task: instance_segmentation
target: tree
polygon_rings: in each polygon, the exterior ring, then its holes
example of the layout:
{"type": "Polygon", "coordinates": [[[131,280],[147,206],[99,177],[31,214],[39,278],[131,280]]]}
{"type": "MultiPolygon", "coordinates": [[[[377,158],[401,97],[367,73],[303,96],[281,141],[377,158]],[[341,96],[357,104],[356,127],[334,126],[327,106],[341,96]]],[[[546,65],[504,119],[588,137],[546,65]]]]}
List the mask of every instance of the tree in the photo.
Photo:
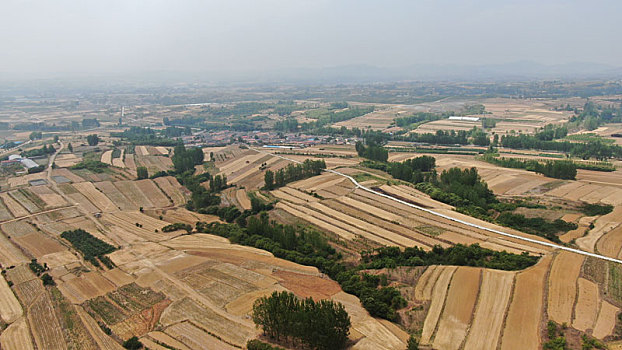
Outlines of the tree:
{"type": "Polygon", "coordinates": [[[53,141],[54,139],[54,143],[58,143],[59,141],[59,136],[57,135],[55,135],[53,141]]]}
{"type": "Polygon", "coordinates": [[[198,148],[186,149],[183,144],[178,144],[174,149],[174,153],[172,157],[173,165],[177,173],[182,173],[186,171],[194,169],[195,165],[199,165],[203,163],[204,159],[204,155],[202,149],[198,148]]]}
{"type": "Polygon", "coordinates": [[[68,150],[73,153],[73,147],[71,143],[68,143],[68,150]]]}
{"type": "Polygon", "coordinates": [[[29,139],[32,140],[42,139],[42,132],[35,132],[37,131],[33,132],[29,135],[29,139]]]}
{"type": "Polygon", "coordinates": [[[270,190],[274,188],[274,172],[270,170],[267,170],[264,175],[265,188],[268,190],[270,190]]]}
{"type": "Polygon", "coordinates": [[[135,336],[128,339],[123,343],[123,347],[130,350],[138,350],[143,348],[143,344],[140,342],[136,336],[135,336]]]}
{"type": "Polygon", "coordinates": [[[407,349],[405,350],[419,350],[419,343],[417,339],[412,335],[411,335],[408,340],[407,345],[407,349]]]}
{"type": "Polygon", "coordinates": [[[257,299],[253,307],[252,318],[256,325],[262,328],[265,334],[278,340],[282,337],[297,339],[312,348],[319,349],[343,349],[347,341],[351,324],[350,318],[342,304],[329,300],[314,301],[311,297],[300,301],[292,292],[273,292],[270,296],[257,299]]]}
{"type": "Polygon", "coordinates": [[[87,136],[87,141],[90,146],[96,146],[99,142],[99,138],[97,134],[92,134],[87,136]]]}
{"type": "Polygon", "coordinates": [[[52,286],[57,284],[55,282],[53,279],[49,274],[46,273],[41,276],[41,279],[43,283],[43,285],[48,285],[52,286]]]}
{"type": "Polygon", "coordinates": [[[148,174],[148,170],[146,167],[142,166],[138,167],[137,168],[137,176],[138,180],[145,179],[147,179],[149,175],[148,174]]]}

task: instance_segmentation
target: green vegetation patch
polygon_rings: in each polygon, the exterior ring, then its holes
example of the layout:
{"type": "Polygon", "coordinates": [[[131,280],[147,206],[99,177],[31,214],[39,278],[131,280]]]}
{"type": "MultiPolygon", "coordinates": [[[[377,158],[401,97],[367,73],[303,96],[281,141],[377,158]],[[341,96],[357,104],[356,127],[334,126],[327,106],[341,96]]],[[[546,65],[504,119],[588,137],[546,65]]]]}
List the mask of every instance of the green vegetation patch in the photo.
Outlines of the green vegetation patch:
{"type": "Polygon", "coordinates": [[[590,216],[605,215],[612,212],[614,207],[612,205],[606,204],[596,204],[586,203],[581,207],[581,211],[585,213],[588,216],[590,216]]]}
{"type": "Polygon", "coordinates": [[[590,142],[601,142],[609,144],[611,144],[615,143],[615,140],[606,138],[594,133],[586,133],[582,134],[577,134],[569,135],[564,138],[567,140],[575,141],[590,142]]]}
{"type": "MultiPolygon", "coordinates": [[[[259,298],[253,306],[252,318],[255,324],[263,329],[264,333],[273,339],[294,338],[293,343],[300,342],[312,349],[329,350],[345,349],[351,325],[350,317],[341,303],[328,300],[315,301],[311,298],[300,300],[292,292],[273,292],[270,296],[259,298]]],[[[266,347],[257,347],[258,350],[266,347]]]]}
{"type": "Polygon", "coordinates": [[[441,265],[473,266],[512,271],[524,269],[533,265],[539,260],[539,257],[529,255],[526,252],[520,255],[506,252],[501,252],[481,247],[478,243],[469,246],[458,244],[454,246],[446,248],[436,245],[432,250],[428,251],[418,247],[406,247],[403,252],[397,247],[383,247],[362,253],[362,261],[361,268],[377,269],[388,268],[394,268],[398,266],[418,266],[441,265]]]}
{"type": "Polygon", "coordinates": [[[610,262],[609,265],[608,294],[615,300],[620,303],[622,300],[622,265],[615,263],[610,262]]]}
{"type": "Polygon", "coordinates": [[[109,165],[98,160],[84,160],[72,166],[71,165],[71,169],[76,170],[86,169],[94,173],[102,173],[104,172],[108,169],[109,165]]]}
{"type": "Polygon", "coordinates": [[[307,159],[301,164],[290,164],[286,167],[278,170],[275,172],[267,170],[264,175],[265,189],[270,190],[283,186],[288,183],[319,175],[326,168],[326,164],[324,160],[313,160],[307,159]]]}
{"type": "Polygon", "coordinates": [[[87,301],[88,308],[102,319],[106,324],[111,325],[115,324],[124,320],[128,315],[119,307],[110,301],[104,296],[101,296],[94,299],[87,301]]]}
{"type": "Polygon", "coordinates": [[[445,232],[445,230],[439,227],[428,225],[423,225],[415,227],[415,229],[425,234],[430,236],[435,237],[445,232]]]}
{"type": "Polygon", "coordinates": [[[116,250],[115,247],[95,237],[86,231],[81,229],[77,229],[72,231],[65,231],[61,233],[61,237],[68,240],[75,248],[83,254],[85,260],[89,261],[96,266],[100,266],[96,259],[98,256],[102,261],[101,257],[116,250]]]}
{"type": "Polygon", "coordinates": [[[35,204],[38,208],[43,209],[46,205],[46,204],[41,198],[30,191],[23,188],[22,188],[18,190],[18,191],[35,204]]]}

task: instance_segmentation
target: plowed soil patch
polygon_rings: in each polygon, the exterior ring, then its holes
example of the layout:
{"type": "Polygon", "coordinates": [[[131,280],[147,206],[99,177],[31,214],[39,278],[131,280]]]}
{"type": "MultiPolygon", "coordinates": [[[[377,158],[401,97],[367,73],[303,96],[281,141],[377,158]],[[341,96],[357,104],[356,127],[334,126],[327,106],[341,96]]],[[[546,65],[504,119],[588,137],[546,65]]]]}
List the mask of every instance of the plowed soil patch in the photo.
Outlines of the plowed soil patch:
{"type": "Polygon", "coordinates": [[[285,271],[276,271],[273,275],[279,279],[279,283],[284,287],[290,290],[300,297],[304,298],[311,297],[315,299],[315,300],[326,299],[341,291],[339,284],[331,280],[318,277],[285,271]]]}

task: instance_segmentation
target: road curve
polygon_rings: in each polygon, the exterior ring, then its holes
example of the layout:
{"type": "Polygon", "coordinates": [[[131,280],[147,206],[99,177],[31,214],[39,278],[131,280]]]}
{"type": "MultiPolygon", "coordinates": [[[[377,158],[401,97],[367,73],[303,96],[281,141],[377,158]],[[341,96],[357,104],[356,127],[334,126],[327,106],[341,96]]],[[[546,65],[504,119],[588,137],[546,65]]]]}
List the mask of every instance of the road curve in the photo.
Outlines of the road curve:
{"type": "MultiPolygon", "coordinates": [[[[592,257],[616,263],[622,264],[622,260],[617,259],[577,249],[571,248],[553,243],[516,235],[490,228],[482,226],[465,221],[425,208],[416,205],[373,190],[360,184],[353,177],[331,169],[327,169],[323,171],[344,177],[351,181],[356,187],[368,192],[378,195],[433,215],[475,228],[491,232],[499,235],[516,239],[544,246],[552,248],[592,257]]],[[[284,159],[285,160],[301,164],[302,162],[279,155],[250,147],[255,151],[284,159]]]]}

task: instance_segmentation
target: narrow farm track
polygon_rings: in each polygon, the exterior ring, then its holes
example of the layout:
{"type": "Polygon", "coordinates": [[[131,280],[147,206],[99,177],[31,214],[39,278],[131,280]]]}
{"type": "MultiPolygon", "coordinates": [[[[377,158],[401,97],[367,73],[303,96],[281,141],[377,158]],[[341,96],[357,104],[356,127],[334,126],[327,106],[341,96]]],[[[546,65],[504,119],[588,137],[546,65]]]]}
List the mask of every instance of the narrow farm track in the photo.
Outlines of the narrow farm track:
{"type": "MultiPolygon", "coordinates": [[[[327,169],[323,171],[338,175],[346,178],[354,184],[356,188],[378,195],[405,205],[445,219],[478,229],[494,233],[506,237],[508,237],[543,246],[555,249],[558,249],[582,255],[617,263],[622,264],[622,260],[609,257],[594,253],[588,252],[581,250],[558,245],[554,243],[542,241],[530,238],[512,234],[475,224],[456,218],[425,208],[416,205],[399,199],[386,194],[375,191],[358,183],[353,177],[331,169],[327,169]]],[[[250,148],[260,153],[268,154],[288,161],[301,164],[302,162],[279,155],[264,151],[254,148],[250,148]]]]}
{"type": "Polygon", "coordinates": [[[67,205],[69,206],[65,206],[48,210],[42,211],[35,213],[23,216],[18,217],[4,221],[0,222],[3,224],[10,223],[10,222],[19,221],[27,218],[34,217],[44,214],[62,210],[66,209],[71,208],[77,207],[77,205],[67,205]]]}

